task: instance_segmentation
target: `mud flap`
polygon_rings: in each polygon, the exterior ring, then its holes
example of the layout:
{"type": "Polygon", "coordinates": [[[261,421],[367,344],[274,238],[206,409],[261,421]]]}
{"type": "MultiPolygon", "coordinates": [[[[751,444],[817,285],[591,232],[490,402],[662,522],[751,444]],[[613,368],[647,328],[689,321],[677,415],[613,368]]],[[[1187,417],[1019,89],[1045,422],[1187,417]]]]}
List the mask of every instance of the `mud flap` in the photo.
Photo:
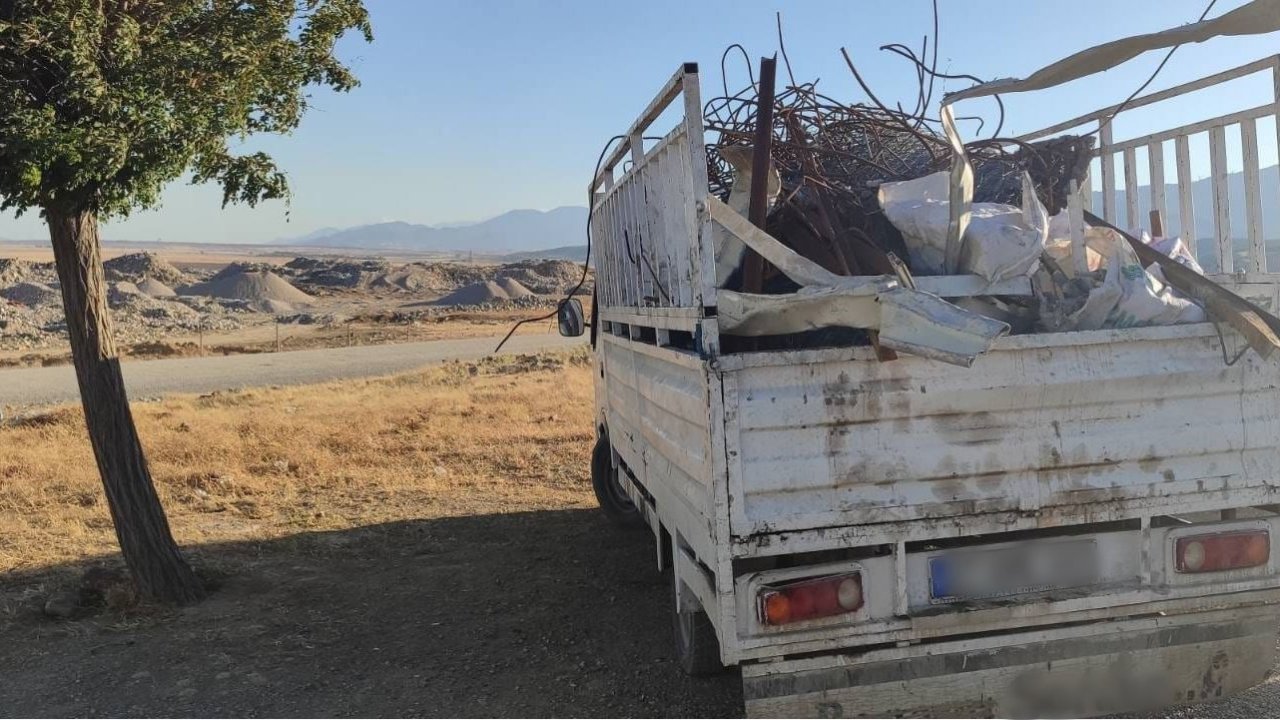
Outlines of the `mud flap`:
{"type": "Polygon", "coordinates": [[[872,651],[859,655],[838,655],[744,666],[744,696],[748,717],[1078,717],[1145,710],[1218,699],[1262,682],[1276,657],[1277,607],[1262,607],[1117,622],[1004,637],[1006,644],[992,646],[994,638],[872,651]]]}

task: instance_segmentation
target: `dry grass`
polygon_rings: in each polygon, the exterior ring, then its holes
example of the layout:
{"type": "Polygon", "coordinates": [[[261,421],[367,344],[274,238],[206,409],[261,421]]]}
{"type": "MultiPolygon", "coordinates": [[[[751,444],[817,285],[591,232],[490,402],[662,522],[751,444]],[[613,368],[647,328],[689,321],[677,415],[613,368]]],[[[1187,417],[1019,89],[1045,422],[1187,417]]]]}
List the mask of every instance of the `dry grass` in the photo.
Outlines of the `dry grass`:
{"type": "MultiPolygon", "coordinates": [[[[592,432],[591,378],[585,353],[573,353],[450,365],[404,376],[301,387],[178,397],[133,408],[156,482],[177,540],[184,546],[218,542],[268,540],[311,530],[336,530],[395,520],[585,506],[592,502],[587,471],[592,432]]],[[[115,538],[78,408],[69,407],[0,428],[0,572],[33,571],[116,553],[115,538]]]]}

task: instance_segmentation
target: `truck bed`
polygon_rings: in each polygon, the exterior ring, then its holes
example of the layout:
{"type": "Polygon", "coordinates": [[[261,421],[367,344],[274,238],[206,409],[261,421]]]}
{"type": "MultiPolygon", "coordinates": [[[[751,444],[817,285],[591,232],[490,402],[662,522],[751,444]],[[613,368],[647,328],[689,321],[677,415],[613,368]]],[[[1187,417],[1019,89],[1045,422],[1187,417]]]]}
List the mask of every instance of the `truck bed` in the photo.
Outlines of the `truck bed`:
{"type": "MultiPolygon", "coordinates": [[[[758,536],[786,534],[789,545],[799,541],[795,533],[856,524],[865,540],[896,523],[952,518],[953,522],[930,522],[920,536],[937,537],[976,531],[993,520],[1002,530],[1112,520],[1149,513],[1182,512],[1269,502],[1279,480],[1270,472],[1280,431],[1280,369],[1248,352],[1233,367],[1226,366],[1218,336],[1212,324],[1005,337],[970,370],[910,357],[879,364],[868,350],[759,354],[724,360],[726,439],[733,534],[742,547],[764,547],[758,536]]],[[[897,528],[883,540],[909,540],[912,532],[897,528]]],[[[835,543],[838,534],[820,534],[835,543]]]]}

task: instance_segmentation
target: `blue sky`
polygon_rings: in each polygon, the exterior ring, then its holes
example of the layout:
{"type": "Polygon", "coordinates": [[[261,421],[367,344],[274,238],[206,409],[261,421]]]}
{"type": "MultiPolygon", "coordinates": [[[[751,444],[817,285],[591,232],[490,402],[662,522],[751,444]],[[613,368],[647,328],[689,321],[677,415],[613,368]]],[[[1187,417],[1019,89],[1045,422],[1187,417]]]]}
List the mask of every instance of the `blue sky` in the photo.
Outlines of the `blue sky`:
{"type": "MultiPolygon", "coordinates": [[[[755,0],[606,2],[599,0],[365,0],[374,19],[375,43],[345,41],[340,48],[364,83],[348,95],[316,93],[314,109],[294,136],[255,140],[250,147],[268,150],[289,174],[296,196],[287,216],[283,203],[221,210],[219,190],[176,183],[166,191],[163,207],[106,225],[108,239],[262,243],[327,227],[397,220],[430,224],[484,219],[511,209],[585,205],[585,186],[602,142],[625,129],[682,60],[701,64],[705,99],[719,93],[721,52],[731,43],[742,43],[756,59],[777,49],[774,10],[782,10],[788,52],[798,80],[818,79],[826,95],[850,101],[864,101],[838,53],[845,46],[880,98],[910,103],[916,86],[908,62],[876,48],[891,41],[917,46],[932,24],[929,0],[768,2],[755,0]]],[[[1088,45],[1192,21],[1204,10],[1204,0],[941,0],[940,68],[984,77],[1021,76],[1088,45]]],[[[1161,58],[1153,53],[1099,76],[1028,97],[1008,97],[1006,133],[1025,132],[1123,99],[1144,80],[1161,58]]],[[[1270,77],[1230,84],[1205,99],[1139,115],[1116,126],[1117,139],[1270,101],[1270,77]]],[[[1277,53],[1277,36],[1217,40],[1180,49],[1151,88],[1156,89],[1277,53]]],[[[18,240],[47,237],[37,215],[0,218],[0,237],[18,240]]],[[[1260,123],[1263,165],[1276,163],[1274,124],[1260,123]]],[[[746,84],[744,62],[736,54],[728,62],[731,91],[746,84]]],[[[1219,0],[1213,16],[1243,4],[1243,0],[1219,0]]],[[[989,109],[986,101],[973,101],[960,115],[989,109]]]]}

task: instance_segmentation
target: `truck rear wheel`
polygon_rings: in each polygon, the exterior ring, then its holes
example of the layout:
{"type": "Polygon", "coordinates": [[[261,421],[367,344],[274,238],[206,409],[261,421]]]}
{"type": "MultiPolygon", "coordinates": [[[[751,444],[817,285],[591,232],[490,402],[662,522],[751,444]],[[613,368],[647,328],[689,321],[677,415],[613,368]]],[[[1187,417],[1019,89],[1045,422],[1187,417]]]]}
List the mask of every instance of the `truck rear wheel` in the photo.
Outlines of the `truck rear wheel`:
{"type": "Polygon", "coordinates": [[[599,504],[607,517],[616,524],[623,527],[636,528],[644,525],[644,521],[639,511],[629,497],[620,482],[618,475],[622,469],[613,466],[611,455],[612,451],[606,434],[600,434],[593,451],[591,472],[593,488],[599,504]]]}
{"type": "Polygon", "coordinates": [[[705,677],[715,675],[725,671],[721,661],[719,643],[711,622],[705,611],[700,608],[694,610],[681,608],[678,598],[680,580],[677,572],[672,572],[674,634],[678,661],[686,674],[696,677],[705,677]]]}

